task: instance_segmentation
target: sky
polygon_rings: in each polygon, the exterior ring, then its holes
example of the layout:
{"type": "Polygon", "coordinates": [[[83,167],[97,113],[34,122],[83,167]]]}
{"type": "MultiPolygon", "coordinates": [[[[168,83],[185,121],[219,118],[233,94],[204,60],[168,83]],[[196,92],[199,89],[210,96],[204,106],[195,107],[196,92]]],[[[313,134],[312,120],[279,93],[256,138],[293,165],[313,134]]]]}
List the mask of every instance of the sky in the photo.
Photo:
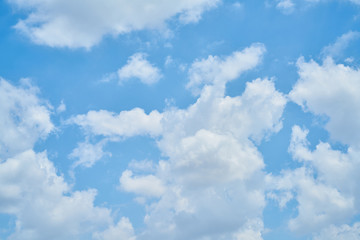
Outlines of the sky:
{"type": "Polygon", "coordinates": [[[177,0],[6,0],[0,2],[0,240],[157,240],[161,239],[176,240],[360,240],[360,67],[360,0],[177,0]]]}

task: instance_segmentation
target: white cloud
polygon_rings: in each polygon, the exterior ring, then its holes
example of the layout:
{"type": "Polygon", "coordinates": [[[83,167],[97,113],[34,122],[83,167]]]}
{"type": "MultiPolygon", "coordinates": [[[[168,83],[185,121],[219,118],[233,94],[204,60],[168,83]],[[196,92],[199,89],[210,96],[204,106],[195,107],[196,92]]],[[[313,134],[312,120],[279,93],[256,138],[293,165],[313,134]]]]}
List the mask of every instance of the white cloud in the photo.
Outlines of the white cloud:
{"type": "Polygon", "coordinates": [[[237,51],[232,53],[232,55],[228,56],[223,59],[217,56],[210,56],[206,59],[197,60],[194,62],[189,70],[189,78],[190,80],[187,85],[187,88],[191,90],[194,94],[198,95],[200,90],[204,85],[209,84],[216,84],[225,85],[229,81],[233,80],[237,78],[244,72],[253,68],[259,64],[266,49],[263,44],[254,44],[247,48],[242,51],[237,51]]]}
{"type": "Polygon", "coordinates": [[[54,127],[50,120],[50,111],[51,107],[38,97],[39,90],[31,85],[28,80],[23,80],[21,86],[15,87],[1,78],[0,85],[0,139],[0,214],[10,214],[15,220],[15,229],[7,239],[12,240],[43,240],[54,239],[58,240],[73,239],[83,239],[94,232],[103,230],[113,222],[109,209],[94,206],[94,201],[97,191],[91,188],[85,191],[72,191],[70,185],[66,183],[63,177],[58,174],[53,164],[47,157],[46,151],[37,154],[32,148],[39,139],[45,139],[54,127]]]}
{"type": "Polygon", "coordinates": [[[119,83],[121,83],[128,80],[132,78],[136,78],[138,79],[143,83],[149,85],[153,84],[159,81],[162,77],[162,75],[159,69],[147,61],[146,58],[145,54],[141,53],[137,53],[133,55],[132,55],[127,62],[127,64],[118,70],[119,83]]]}
{"type": "Polygon", "coordinates": [[[132,225],[129,219],[123,217],[120,220],[115,226],[110,226],[109,228],[102,232],[97,232],[93,234],[93,238],[96,240],[134,240],[136,239],[132,225]]]}
{"type": "Polygon", "coordinates": [[[47,158],[46,153],[36,153],[32,150],[28,150],[13,157],[8,159],[4,162],[0,163],[0,212],[11,214],[16,216],[16,225],[15,232],[8,238],[12,240],[20,240],[75,239],[96,230],[104,228],[111,222],[110,211],[104,208],[94,207],[93,202],[96,194],[96,190],[79,191],[71,192],[68,184],[64,181],[63,177],[57,175],[56,170],[53,165],[47,158]]]}
{"type": "Polygon", "coordinates": [[[338,227],[333,225],[325,229],[313,239],[316,240],[359,240],[360,238],[360,223],[357,222],[351,226],[345,224],[338,227]]]}
{"type": "Polygon", "coordinates": [[[360,209],[360,192],[358,188],[360,165],[358,160],[360,155],[360,151],[350,147],[345,154],[338,150],[333,150],[329,144],[320,142],[314,150],[310,150],[306,137],[309,131],[294,125],[289,150],[293,157],[304,164],[303,167],[293,170],[289,170],[282,173],[280,177],[275,177],[275,181],[270,181],[270,188],[274,188],[281,192],[271,192],[277,196],[273,198],[278,200],[280,204],[285,205],[281,201],[285,200],[285,203],[293,198],[298,202],[298,215],[289,221],[289,225],[290,229],[302,234],[312,233],[321,236],[328,236],[325,233],[331,225],[337,225],[349,221],[360,209]],[[287,195],[292,198],[283,199],[287,195]]]}
{"type": "Polygon", "coordinates": [[[247,222],[238,233],[235,234],[236,238],[236,240],[263,240],[261,232],[265,231],[264,230],[264,226],[262,220],[258,219],[252,219],[252,220],[247,222]]]}
{"type": "MultiPolygon", "coordinates": [[[[169,108],[162,113],[154,112],[147,115],[140,109],[121,112],[117,115],[104,111],[92,112],[72,118],[71,122],[78,124],[91,133],[108,137],[122,136],[127,137],[138,135],[149,134],[156,139],[163,158],[150,173],[143,174],[138,168],[134,174],[131,170],[125,170],[120,178],[120,188],[138,196],[135,200],[139,202],[139,196],[146,209],[145,230],[136,237],[142,239],[238,239],[244,236],[261,239],[262,226],[261,215],[265,205],[264,164],[262,157],[253,141],[260,142],[281,129],[281,117],[287,101],[286,97],[275,89],[273,81],[268,79],[257,79],[246,84],[245,90],[241,96],[231,97],[225,95],[225,83],[238,77],[244,71],[256,67],[266,48],[260,44],[256,44],[240,52],[235,52],[222,60],[216,56],[200,61],[195,61],[189,74],[191,88],[196,87],[200,94],[196,102],[185,109],[169,108]],[[205,69],[215,69],[214,77],[207,73],[205,69]],[[156,199],[146,197],[158,197],[156,199]]],[[[134,167],[130,163],[129,168],[134,167]]]]}
{"type": "Polygon", "coordinates": [[[294,11],[295,5],[293,1],[291,0],[278,0],[278,4],[277,2],[276,8],[280,9],[283,13],[288,14],[292,13],[294,11]]]}
{"type": "Polygon", "coordinates": [[[264,132],[275,132],[279,130],[281,114],[286,102],[285,98],[275,90],[272,81],[258,79],[247,85],[246,89],[242,96],[232,98],[224,95],[224,89],[215,85],[205,87],[196,103],[184,110],[174,109],[164,113],[163,126],[163,136],[158,144],[161,151],[169,160],[159,162],[157,176],[168,184],[168,189],[156,204],[152,204],[145,219],[148,227],[141,239],[157,239],[161,238],[178,239],[236,239],[241,236],[246,236],[261,240],[261,229],[245,227],[248,220],[258,219],[265,204],[262,169],[264,164],[260,154],[249,138],[256,135],[259,142],[265,135],[264,132]]]}
{"type": "Polygon", "coordinates": [[[92,144],[88,142],[86,142],[78,143],[78,146],[69,155],[69,157],[73,159],[77,159],[77,161],[73,163],[73,168],[75,168],[78,166],[90,167],[94,165],[95,163],[96,162],[106,155],[112,155],[103,151],[103,148],[106,143],[106,141],[101,141],[96,144],[92,144]]]}
{"type": "Polygon", "coordinates": [[[134,193],[148,197],[158,197],[162,195],[165,191],[165,187],[161,181],[160,179],[153,175],[139,176],[134,177],[131,175],[133,175],[132,171],[128,170],[127,170],[122,173],[122,175],[120,178],[120,188],[125,191],[134,193]]]}
{"type": "Polygon", "coordinates": [[[338,57],[342,55],[344,50],[349,46],[351,42],[356,40],[360,38],[360,32],[354,31],[349,31],[336,39],[336,40],[334,43],[327,46],[322,50],[322,54],[326,55],[324,56],[338,57]]]}
{"type": "Polygon", "coordinates": [[[105,110],[95,111],[90,111],[85,115],[78,115],[68,120],[68,123],[76,124],[80,126],[90,133],[97,135],[102,135],[108,137],[129,137],[137,135],[144,135],[148,134],[152,136],[156,136],[162,133],[162,128],[160,123],[162,118],[162,114],[155,110],[147,114],[142,109],[136,108],[129,111],[123,111],[116,115],[115,113],[109,112],[105,110]]]}
{"type": "Polygon", "coordinates": [[[180,22],[185,23],[195,22],[199,21],[203,12],[217,6],[221,0],[183,0],[177,1],[155,0],[147,1],[141,0],[133,1],[119,0],[93,1],[83,0],[78,1],[66,0],[54,0],[50,1],[44,0],[9,0],[8,2],[20,10],[24,10],[28,14],[25,19],[19,20],[15,27],[21,32],[26,35],[35,43],[55,47],[66,47],[75,48],[79,47],[90,48],[101,41],[105,35],[111,35],[115,36],[138,30],[160,28],[164,28],[167,20],[176,17],[180,22]]]}
{"type": "MultiPolygon", "coordinates": [[[[315,233],[328,226],[331,224],[336,224],[341,223],[351,218],[355,210],[353,198],[343,194],[336,188],[316,179],[310,169],[303,168],[299,168],[294,170],[285,172],[277,179],[271,182],[271,187],[283,193],[290,192],[290,196],[294,196],[298,204],[297,209],[298,215],[289,221],[289,228],[299,234],[306,234],[315,233]]],[[[282,200],[280,197],[278,200],[282,200]]]]}
{"type": "Polygon", "coordinates": [[[54,126],[50,119],[50,110],[51,106],[47,105],[45,101],[41,100],[38,96],[39,90],[31,85],[28,80],[24,79],[21,86],[16,87],[12,85],[4,79],[0,78],[0,158],[10,156],[32,148],[36,141],[40,138],[45,139],[50,132],[54,130],[54,126]]]}
{"type": "Polygon", "coordinates": [[[329,120],[325,126],[332,138],[346,144],[359,145],[360,141],[359,135],[353,132],[360,132],[360,121],[357,120],[360,118],[360,95],[358,94],[360,90],[360,70],[339,64],[335,64],[331,58],[325,59],[322,66],[312,60],[307,62],[301,57],[297,63],[300,78],[295,85],[289,95],[290,99],[302,106],[305,111],[309,111],[317,115],[329,117],[329,120]]]}

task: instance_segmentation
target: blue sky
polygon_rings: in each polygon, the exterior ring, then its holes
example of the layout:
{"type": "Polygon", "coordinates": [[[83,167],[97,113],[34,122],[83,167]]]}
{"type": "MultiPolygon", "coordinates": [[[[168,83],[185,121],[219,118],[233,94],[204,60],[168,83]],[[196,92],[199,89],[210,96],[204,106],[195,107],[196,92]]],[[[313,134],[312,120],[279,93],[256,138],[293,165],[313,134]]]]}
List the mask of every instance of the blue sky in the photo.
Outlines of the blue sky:
{"type": "Polygon", "coordinates": [[[7,0],[0,3],[0,239],[18,240],[79,239],[109,240],[194,239],[274,240],[291,239],[307,240],[360,239],[360,190],[358,186],[360,166],[360,47],[360,2],[356,0],[274,0],[252,1],[198,0],[187,1],[143,0],[72,1],[68,0],[7,0]]]}

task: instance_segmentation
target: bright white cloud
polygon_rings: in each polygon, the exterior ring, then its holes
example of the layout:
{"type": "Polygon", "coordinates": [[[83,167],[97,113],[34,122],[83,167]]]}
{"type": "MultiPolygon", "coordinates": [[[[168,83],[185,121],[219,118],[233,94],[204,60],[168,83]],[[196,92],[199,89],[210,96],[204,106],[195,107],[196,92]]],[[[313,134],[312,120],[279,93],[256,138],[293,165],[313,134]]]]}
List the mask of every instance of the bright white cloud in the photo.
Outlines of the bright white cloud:
{"type": "Polygon", "coordinates": [[[117,73],[118,73],[119,81],[120,84],[130,79],[135,78],[139,79],[142,83],[149,85],[153,84],[159,81],[162,77],[162,75],[159,69],[147,61],[146,58],[145,54],[141,53],[136,53],[129,58],[126,65],[119,69],[117,73]]]}
{"type": "Polygon", "coordinates": [[[44,101],[38,97],[39,90],[31,85],[29,81],[25,79],[23,80],[21,85],[17,87],[12,85],[4,79],[0,78],[0,158],[7,157],[31,148],[39,138],[46,138],[51,131],[55,128],[50,119],[51,107],[44,101]]]}
{"type": "Polygon", "coordinates": [[[225,85],[229,81],[233,80],[237,78],[245,71],[249,70],[253,68],[259,64],[266,49],[263,44],[254,44],[247,48],[242,51],[237,51],[232,53],[231,55],[224,58],[221,58],[217,56],[210,56],[206,59],[196,60],[192,65],[189,70],[189,78],[190,80],[187,85],[187,88],[191,90],[194,94],[198,95],[200,90],[204,85],[209,84],[218,84],[225,85]]]}
{"type": "MultiPolygon", "coordinates": [[[[337,224],[347,220],[353,215],[355,209],[353,200],[351,197],[344,195],[337,189],[322,182],[315,179],[313,174],[310,169],[300,168],[295,170],[284,172],[282,176],[271,184],[276,190],[280,190],[283,194],[285,192],[295,193],[288,196],[296,196],[295,198],[298,203],[298,215],[289,221],[289,228],[294,231],[300,234],[308,234],[317,232],[331,224],[337,224]]],[[[292,199],[286,198],[287,202],[292,199]]],[[[283,199],[279,198],[279,203],[283,199]]]]}
{"type": "Polygon", "coordinates": [[[32,86],[28,80],[23,80],[22,85],[17,88],[1,78],[0,85],[0,139],[0,213],[12,215],[16,220],[14,232],[9,236],[8,240],[43,240],[54,239],[58,240],[73,239],[82,239],[96,231],[101,231],[106,228],[113,222],[109,209],[94,206],[94,201],[97,191],[91,188],[85,191],[72,191],[70,185],[66,183],[63,177],[58,174],[53,164],[47,157],[47,152],[37,153],[32,149],[39,139],[44,139],[55,128],[50,119],[51,106],[38,97],[38,89],[32,86]]]}
{"type": "Polygon", "coordinates": [[[120,178],[120,187],[125,191],[130,192],[149,197],[158,197],[162,195],[165,191],[165,187],[161,181],[160,179],[153,175],[139,176],[133,177],[133,172],[129,170],[125,170],[120,178]]]}
{"type": "MultiPolygon", "coordinates": [[[[189,89],[197,88],[200,95],[196,102],[185,109],[170,108],[161,113],[156,111],[146,114],[140,108],[121,112],[117,115],[104,111],[91,112],[74,117],[69,121],[80,125],[90,133],[107,137],[128,137],[147,134],[156,138],[158,146],[165,160],[160,160],[156,167],[151,167],[151,173],[142,174],[138,167],[136,174],[129,170],[124,171],[120,179],[120,189],[136,194],[146,206],[147,214],[145,218],[146,230],[138,235],[138,239],[238,239],[245,236],[258,240],[263,230],[261,215],[265,204],[264,163],[261,155],[253,142],[259,143],[273,133],[282,129],[281,118],[287,101],[286,97],[275,89],[273,81],[268,79],[257,79],[246,84],[245,90],[241,96],[231,97],[225,95],[225,86],[227,82],[239,77],[242,72],[257,66],[265,50],[263,44],[255,44],[245,50],[233,53],[222,60],[216,56],[203,60],[194,62],[189,73],[189,89]],[[148,197],[157,197],[158,200],[147,201],[148,197]],[[208,69],[212,70],[213,75],[207,72],[208,69]]],[[[128,168],[134,168],[131,163],[128,168]]]]}
{"type": "Polygon", "coordinates": [[[336,40],[334,43],[327,46],[322,50],[322,53],[326,56],[337,57],[341,56],[344,50],[348,47],[351,42],[356,40],[360,38],[360,32],[353,31],[349,31],[336,39],[336,40]]]}
{"type": "Polygon", "coordinates": [[[157,239],[161,238],[178,239],[220,239],[238,239],[245,236],[255,239],[261,239],[262,227],[248,226],[248,221],[254,221],[260,217],[265,203],[262,169],[264,165],[261,155],[249,138],[254,137],[259,141],[272,132],[278,131],[281,127],[280,120],[286,101],[285,97],[275,90],[273,82],[266,79],[257,79],[247,85],[242,96],[232,98],[224,95],[226,90],[214,82],[205,86],[196,102],[185,110],[173,109],[163,113],[163,136],[158,143],[160,149],[169,160],[160,162],[158,167],[157,176],[168,184],[168,189],[157,203],[152,205],[145,220],[149,228],[138,238],[143,239],[157,239]]]}
{"type": "Polygon", "coordinates": [[[110,211],[104,208],[94,207],[93,202],[96,194],[96,190],[79,191],[71,192],[68,184],[64,181],[63,177],[57,175],[56,170],[53,165],[47,158],[46,153],[36,153],[32,150],[28,150],[13,157],[8,159],[4,162],[0,163],[0,212],[17,216],[15,232],[11,235],[9,239],[14,240],[22,240],[75,239],[96,230],[104,228],[111,222],[110,211]]]}
{"type": "Polygon", "coordinates": [[[360,87],[360,70],[339,64],[335,64],[331,58],[325,59],[322,66],[312,60],[307,62],[301,57],[297,63],[299,70],[299,79],[292,90],[289,95],[290,99],[302,106],[305,111],[309,111],[317,115],[330,117],[326,127],[332,138],[347,144],[360,145],[360,135],[353,133],[360,131],[360,121],[357,120],[360,118],[360,87]]]}
{"type": "Polygon", "coordinates": [[[54,0],[50,1],[44,0],[9,0],[8,2],[20,10],[25,10],[28,15],[23,19],[18,21],[15,27],[21,32],[26,35],[35,43],[55,47],[66,47],[75,48],[79,47],[90,48],[101,41],[105,35],[111,35],[115,36],[138,30],[160,28],[164,28],[166,21],[174,17],[178,18],[180,22],[185,23],[196,22],[200,19],[203,12],[209,9],[216,7],[220,2],[220,0],[182,0],[178,1],[156,0],[147,1],[141,0],[134,1],[118,0],[108,0],[104,1],[94,0],[90,1],[86,0],[75,1],[69,0],[54,0]]]}
{"type": "Polygon", "coordinates": [[[152,136],[158,136],[162,131],[161,123],[162,116],[159,112],[155,110],[147,114],[142,109],[136,108],[129,111],[123,111],[116,115],[115,113],[109,112],[105,110],[95,111],[90,111],[84,115],[78,115],[68,120],[68,123],[76,124],[80,126],[90,133],[97,135],[102,135],[108,137],[129,137],[137,135],[144,135],[148,134],[152,136]]]}
{"type": "MultiPolygon", "coordinates": [[[[294,159],[304,163],[303,167],[293,170],[286,171],[274,181],[270,181],[271,188],[275,186],[275,189],[280,191],[274,199],[278,200],[282,207],[293,198],[298,202],[298,215],[289,222],[290,229],[302,234],[322,232],[317,239],[322,239],[328,227],[334,224],[341,224],[350,220],[360,209],[360,192],[357,186],[359,179],[358,173],[360,169],[360,164],[358,160],[360,155],[359,151],[351,148],[345,153],[338,150],[333,150],[329,144],[320,142],[313,151],[309,149],[309,144],[306,138],[309,131],[294,125],[289,150],[294,159]],[[284,199],[289,196],[291,198],[284,199]]],[[[332,237],[338,236],[335,233],[332,237]]]]}

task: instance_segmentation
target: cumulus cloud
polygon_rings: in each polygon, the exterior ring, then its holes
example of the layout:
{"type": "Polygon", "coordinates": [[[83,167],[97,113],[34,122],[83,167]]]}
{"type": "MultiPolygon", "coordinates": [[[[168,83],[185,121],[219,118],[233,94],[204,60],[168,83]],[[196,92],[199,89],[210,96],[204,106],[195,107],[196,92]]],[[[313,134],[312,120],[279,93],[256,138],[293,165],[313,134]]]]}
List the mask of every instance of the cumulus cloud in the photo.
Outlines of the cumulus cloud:
{"type": "Polygon", "coordinates": [[[282,128],[281,117],[287,101],[285,96],[276,90],[272,79],[257,79],[246,84],[245,90],[241,96],[231,97],[225,95],[225,86],[227,82],[239,77],[242,72],[257,66],[266,48],[260,44],[256,44],[222,59],[216,56],[203,60],[195,60],[189,73],[189,89],[197,88],[200,95],[195,103],[184,109],[170,108],[161,113],[153,112],[146,114],[140,109],[121,112],[117,115],[104,111],[92,112],[72,118],[72,122],[78,124],[91,133],[106,137],[117,136],[129,136],[148,134],[156,139],[158,147],[164,159],[160,160],[150,173],[143,174],[138,167],[136,174],[129,169],[123,172],[120,178],[120,189],[134,194],[139,197],[145,197],[146,214],[145,219],[146,229],[136,237],[142,239],[240,239],[245,236],[255,239],[261,239],[263,228],[261,216],[265,204],[264,165],[263,159],[254,142],[259,143],[282,128]],[[207,69],[212,70],[214,74],[208,74],[207,69]]]}
{"type": "Polygon", "coordinates": [[[56,174],[56,170],[53,165],[47,158],[46,153],[36,153],[32,150],[28,150],[13,157],[8,159],[0,164],[0,212],[14,215],[17,217],[15,231],[8,239],[19,240],[31,240],[62,239],[77,238],[84,235],[105,227],[111,223],[110,210],[103,208],[95,207],[93,203],[96,194],[96,190],[79,191],[71,192],[69,186],[62,177],[56,174]]]}
{"type": "Polygon", "coordinates": [[[263,183],[264,175],[262,171],[264,165],[262,157],[255,146],[249,139],[255,136],[258,141],[272,132],[278,131],[281,126],[280,121],[283,109],[286,103],[285,97],[275,90],[273,83],[267,79],[258,79],[248,84],[242,96],[232,97],[224,96],[226,90],[216,84],[205,86],[196,102],[186,109],[174,109],[163,113],[163,134],[158,144],[161,151],[169,160],[159,162],[157,175],[169,186],[167,190],[156,204],[152,204],[146,219],[148,230],[143,233],[143,239],[171,238],[169,239],[199,238],[218,239],[222,237],[226,239],[236,239],[236,233],[240,236],[251,236],[255,239],[261,238],[261,230],[257,228],[244,229],[244,225],[249,220],[259,219],[265,203],[263,183]]]}
{"type": "Polygon", "coordinates": [[[90,111],[84,115],[79,115],[75,116],[68,120],[68,124],[76,124],[82,127],[89,133],[97,135],[101,135],[112,138],[117,137],[129,137],[137,135],[144,135],[148,134],[152,136],[158,136],[162,131],[161,123],[162,116],[159,112],[155,110],[146,115],[143,109],[135,108],[129,111],[123,111],[118,114],[113,113],[105,110],[95,111],[90,111]]]}
{"type": "MultiPolygon", "coordinates": [[[[285,171],[270,184],[284,196],[288,193],[291,198],[285,199],[288,201],[294,198],[298,204],[298,215],[289,221],[289,225],[290,229],[302,234],[315,233],[315,239],[323,239],[324,236],[332,236],[327,239],[339,239],[334,231],[338,225],[348,221],[360,210],[360,192],[357,186],[359,180],[358,173],[360,166],[359,160],[360,152],[350,147],[346,153],[331,148],[330,144],[320,142],[314,150],[310,150],[306,137],[309,131],[294,125],[289,151],[295,159],[305,164],[298,169],[285,171]],[[325,234],[326,231],[334,232],[329,235],[325,234]]],[[[278,192],[277,194],[279,203],[283,200],[278,192]]]]}
{"type": "Polygon", "coordinates": [[[10,214],[15,220],[15,228],[8,238],[10,240],[43,240],[54,239],[58,240],[73,239],[81,239],[97,231],[101,231],[113,223],[109,209],[94,206],[94,202],[97,192],[94,188],[84,191],[72,191],[71,187],[57,171],[52,162],[48,159],[46,151],[37,154],[32,148],[39,139],[45,139],[54,128],[53,124],[50,120],[51,106],[38,97],[39,90],[30,84],[29,80],[23,80],[21,85],[16,87],[1,78],[0,85],[0,129],[1,133],[0,138],[0,214],[10,214]]]}
{"type": "Polygon", "coordinates": [[[51,1],[43,0],[31,0],[27,1],[19,0],[9,0],[8,2],[14,6],[19,10],[24,10],[27,15],[24,19],[19,20],[15,28],[27,36],[34,42],[38,44],[54,47],[65,47],[76,48],[80,47],[89,48],[100,42],[105,35],[110,35],[115,36],[128,33],[133,31],[147,29],[162,28],[166,25],[166,21],[175,17],[183,24],[199,21],[203,12],[215,7],[220,3],[220,0],[184,0],[173,2],[162,0],[141,0],[135,1],[117,0],[95,1],[82,0],[78,1],[66,0],[55,0],[51,1]]]}
{"type": "Polygon", "coordinates": [[[360,136],[354,132],[360,132],[360,121],[357,120],[360,118],[360,96],[358,93],[360,90],[360,70],[340,64],[335,64],[331,58],[326,58],[321,66],[313,60],[306,62],[304,58],[300,58],[297,63],[299,70],[299,79],[293,88],[289,95],[290,99],[301,106],[305,111],[309,111],[319,116],[327,116],[329,119],[325,127],[329,132],[332,138],[343,143],[359,146],[360,142],[360,136]]]}
{"type": "Polygon", "coordinates": [[[118,71],[119,83],[121,83],[130,79],[135,78],[139,79],[142,83],[149,85],[153,84],[159,81],[162,77],[162,76],[159,69],[147,61],[146,58],[145,54],[141,53],[136,53],[130,57],[126,65],[119,69],[118,71]]]}
{"type": "Polygon", "coordinates": [[[224,58],[223,59],[217,56],[210,56],[206,59],[196,60],[191,66],[189,70],[189,81],[186,87],[191,90],[194,94],[198,95],[200,90],[204,85],[209,84],[224,84],[229,81],[233,80],[237,78],[244,72],[257,66],[261,60],[263,55],[266,50],[263,44],[254,44],[247,48],[242,51],[234,51],[231,55],[224,58]]]}
{"type": "Polygon", "coordinates": [[[32,148],[37,140],[46,138],[50,132],[54,130],[54,126],[50,120],[51,108],[46,102],[38,97],[39,90],[35,87],[26,79],[22,80],[22,84],[18,87],[14,86],[0,77],[0,158],[10,156],[32,148]]]}

